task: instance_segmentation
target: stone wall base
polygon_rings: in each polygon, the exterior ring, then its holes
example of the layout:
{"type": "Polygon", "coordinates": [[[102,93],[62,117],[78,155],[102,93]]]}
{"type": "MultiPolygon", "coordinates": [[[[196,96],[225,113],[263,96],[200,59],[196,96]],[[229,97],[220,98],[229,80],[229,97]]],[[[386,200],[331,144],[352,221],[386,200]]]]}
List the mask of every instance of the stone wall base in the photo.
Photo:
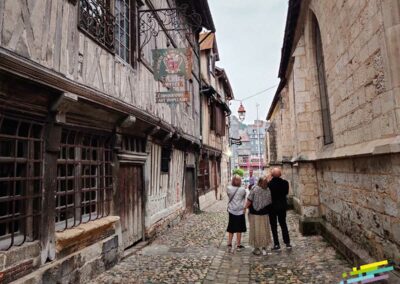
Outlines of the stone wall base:
{"type": "Polygon", "coordinates": [[[216,194],[214,190],[212,190],[207,193],[203,195],[199,196],[200,210],[203,210],[211,205],[217,201],[216,196],[216,194]]]}
{"type": "MultiPolygon", "coordinates": [[[[363,249],[349,238],[342,233],[331,225],[325,221],[320,220],[319,224],[317,226],[319,232],[324,238],[326,240],[335,247],[337,251],[347,259],[353,266],[357,266],[383,260],[381,259],[374,259],[363,249]]],[[[400,271],[395,271],[390,274],[389,283],[400,283],[400,271]]]]}
{"type": "Polygon", "coordinates": [[[321,219],[319,218],[305,217],[301,217],[299,221],[299,229],[302,234],[306,236],[315,235],[319,234],[320,233],[320,229],[321,219]]]}
{"type": "Polygon", "coordinates": [[[185,210],[182,208],[180,208],[169,215],[161,219],[148,227],[146,227],[145,235],[146,241],[150,242],[165,231],[173,227],[174,227],[184,218],[185,214],[185,210]]]}
{"type": "Polygon", "coordinates": [[[37,269],[40,265],[40,245],[38,241],[33,242],[27,242],[20,246],[15,246],[11,248],[7,251],[0,251],[0,283],[2,284],[9,283],[30,273],[35,269],[37,269]]]}
{"type": "Polygon", "coordinates": [[[96,243],[77,252],[61,259],[44,265],[37,270],[19,279],[16,283],[36,284],[57,283],[86,283],[101,273],[115,265],[122,257],[122,251],[119,247],[118,242],[118,235],[115,235],[96,243]]]}
{"type": "Polygon", "coordinates": [[[295,209],[294,204],[295,200],[294,202],[294,196],[288,196],[287,200],[288,202],[288,210],[293,210],[295,209]]]}
{"type": "Polygon", "coordinates": [[[299,199],[295,196],[294,196],[290,199],[292,200],[292,204],[293,208],[296,212],[298,214],[301,216],[302,215],[301,212],[301,203],[299,199]]]}

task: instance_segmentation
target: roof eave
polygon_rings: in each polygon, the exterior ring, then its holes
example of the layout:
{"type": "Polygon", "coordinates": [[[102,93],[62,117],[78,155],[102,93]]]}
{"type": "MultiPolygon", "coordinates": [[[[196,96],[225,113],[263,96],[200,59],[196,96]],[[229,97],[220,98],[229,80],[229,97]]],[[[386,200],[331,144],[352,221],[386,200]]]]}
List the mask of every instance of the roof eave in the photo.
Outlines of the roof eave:
{"type": "Polygon", "coordinates": [[[292,53],[296,30],[301,10],[302,0],[289,0],[289,3],[285,29],[283,45],[281,51],[281,58],[278,76],[281,79],[268,112],[267,119],[268,120],[270,119],[279,100],[280,94],[286,83],[286,75],[292,53]]]}
{"type": "Polygon", "coordinates": [[[203,27],[210,31],[214,33],[216,31],[214,23],[209,5],[207,0],[191,0],[191,5],[195,8],[196,12],[200,14],[202,18],[202,27],[203,27]]]}
{"type": "Polygon", "coordinates": [[[280,78],[285,78],[286,71],[290,61],[290,57],[292,56],[292,52],[298,20],[300,15],[302,0],[289,0],[289,3],[287,16],[285,29],[283,45],[281,51],[281,59],[278,76],[280,78]]]}

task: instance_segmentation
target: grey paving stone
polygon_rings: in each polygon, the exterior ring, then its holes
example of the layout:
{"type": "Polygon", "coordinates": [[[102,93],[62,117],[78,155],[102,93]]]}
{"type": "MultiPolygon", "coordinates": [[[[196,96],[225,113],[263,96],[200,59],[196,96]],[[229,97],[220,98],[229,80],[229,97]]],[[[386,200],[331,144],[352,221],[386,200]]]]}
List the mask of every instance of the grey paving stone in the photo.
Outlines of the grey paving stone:
{"type": "Polygon", "coordinates": [[[288,222],[290,233],[294,248],[290,251],[284,249],[278,253],[271,253],[266,256],[254,256],[248,242],[248,232],[243,235],[242,243],[246,248],[239,252],[235,250],[231,252],[226,247],[227,240],[226,231],[227,221],[226,200],[217,203],[205,212],[185,218],[173,229],[158,237],[154,242],[143,248],[139,249],[137,253],[126,258],[109,270],[92,280],[91,284],[98,283],[194,283],[214,284],[219,283],[283,283],[288,284],[307,283],[339,283],[342,272],[351,270],[350,265],[337,255],[334,249],[319,236],[303,237],[298,230],[298,216],[292,212],[288,212],[288,222]]]}

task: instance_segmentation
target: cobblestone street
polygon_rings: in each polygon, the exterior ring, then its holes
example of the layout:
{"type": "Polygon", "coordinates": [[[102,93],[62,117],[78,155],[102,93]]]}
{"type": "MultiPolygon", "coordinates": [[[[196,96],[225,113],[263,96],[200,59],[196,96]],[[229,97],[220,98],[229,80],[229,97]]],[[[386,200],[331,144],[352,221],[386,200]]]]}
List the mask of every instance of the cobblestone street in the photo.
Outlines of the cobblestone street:
{"type": "Polygon", "coordinates": [[[337,254],[334,249],[319,236],[307,237],[302,237],[297,228],[297,217],[292,211],[288,215],[291,236],[294,248],[290,251],[284,249],[277,253],[270,253],[266,256],[255,256],[251,254],[252,248],[248,246],[248,232],[244,236],[244,244],[246,248],[240,252],[228,250],[226,246],[226,236],[225,231],[227,223],[226,200],[217,203],[200,214],[190,216],[165,234],[159,237],[150,245],[144,248],[134,255],[127,258],[111,269],[92,281],[92,283],[338,283],[342,272],[350,270],[350,265],[337,254]]]}

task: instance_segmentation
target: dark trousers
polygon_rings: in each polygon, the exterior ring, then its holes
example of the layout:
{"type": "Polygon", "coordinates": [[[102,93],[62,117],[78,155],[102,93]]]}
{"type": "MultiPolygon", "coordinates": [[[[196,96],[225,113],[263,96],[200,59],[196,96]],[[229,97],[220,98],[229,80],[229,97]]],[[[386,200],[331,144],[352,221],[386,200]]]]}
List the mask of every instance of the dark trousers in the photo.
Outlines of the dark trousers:
{"type": "Polygon", "coordinates": [[[274,245],[279,245],[278,231],[277,228],[277,221],[278,221],[281,228],[282,234],[283,239],[285,244],[290,244],[290,240],[287,226],[286,221],[286,210],[282,210],[282,211],[271,212],[269,215],[270,224],[272,233],[273,235],[274,245]]]}

